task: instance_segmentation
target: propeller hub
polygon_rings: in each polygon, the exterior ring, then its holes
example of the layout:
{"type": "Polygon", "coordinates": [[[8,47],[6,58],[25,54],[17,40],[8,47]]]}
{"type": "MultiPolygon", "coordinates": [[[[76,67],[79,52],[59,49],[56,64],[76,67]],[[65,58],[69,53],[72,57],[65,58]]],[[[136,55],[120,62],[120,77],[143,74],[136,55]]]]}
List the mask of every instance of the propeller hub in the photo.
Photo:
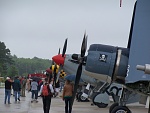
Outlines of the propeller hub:
{"type": "Polygon", "coordinates": [[[78,60],[79,56],[78,54],[72,54],[72,59],[77,60],[78,60]]]}
{"type": "Polygon", "coordinates": [[[55,56],[54,56],[53,55],[52,60],[58,65],[64,65],[65,56],[65,54],[63,58],[61,54],[55,56]]]}

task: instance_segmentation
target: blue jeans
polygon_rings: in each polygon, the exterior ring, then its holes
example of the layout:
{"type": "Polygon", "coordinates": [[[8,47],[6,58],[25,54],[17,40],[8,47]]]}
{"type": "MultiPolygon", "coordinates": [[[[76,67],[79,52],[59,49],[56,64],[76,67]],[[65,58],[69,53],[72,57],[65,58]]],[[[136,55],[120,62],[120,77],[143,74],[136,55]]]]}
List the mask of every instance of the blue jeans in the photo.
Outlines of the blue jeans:
{"type": "Polygon", "coordinates": [[[32,90],[32,99],[37,99],[38,97],[38,90],[32,90]]]}
{"type": "Polygon", "coordinates": [[[18,97],[20,100],[20,91],[14,91],[15,97],[15,101],[17,101],[18,97]]]}
{"type": "Polygon", "coordinates": [[[11,90],[7,89],[5,89],[5,98],[4,102],[6,105],[7,98],[8,96],[8,103],[10,103],[11,90]]]}

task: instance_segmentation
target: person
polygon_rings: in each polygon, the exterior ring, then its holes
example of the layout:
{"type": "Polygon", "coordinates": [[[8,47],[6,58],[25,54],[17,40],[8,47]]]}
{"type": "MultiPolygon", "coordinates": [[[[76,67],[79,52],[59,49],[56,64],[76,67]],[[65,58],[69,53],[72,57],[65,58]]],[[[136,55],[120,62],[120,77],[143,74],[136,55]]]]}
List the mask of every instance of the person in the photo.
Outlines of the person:
{"type": "Polygon", "coordinates": [[[73,86],[69,80],[66,80],[63,91],[62,96],[63,101],[65,101],[65,113],[71,113],[72,109],[72,100],[73,90],[73,86]],[[68,110],[68,108],[69,108],[69,109],[68,110]]]}
{"type": "Polygon", "coordinates": [[[39,92],[41,87],[43,83],[43,77],[40,81],[39,79],[38,86],[38,92],[39,92]]]}
{"type": "Polygon", "coordinates": [[[33,81],[31,83],[31,87],[32,97],[31,95],[32,98],[31,103],[35,100],[37,103],[38,101],[37,102],[38,94],[38,84],[34,78],[33,81]]]}
{"type": "Polygon", "coordinates": [[[21,96],[24,97],[25,97],[25,93],[26,83],[26,78],[24,77],[22,77],[21,84],[21,90],[22,88],[21,92],[21,96]]]}
{"type": "Polygon", "coordinates": [[[8,77],[6,77],[5,86],[5,96],[4,103],[5,105],[8,97],[8,104],[12,104],[10,103],[11,89],[12,84],[10,78],[8,77]]]}
{"type": "Polygon", "coordinates": [[[15,96],[15,102],[17,102],[17,98],[20,102],[20,98],[21,84],[19,78],[20,77],[15,77],[14,83],[13,84],[13,88],[15,96]]]}
{"type": "Polygon", "coordinates": [[[28,92],[32,91],[31,90],[31,79],[29,77],[27,80],[27,84],[26,82],[28,92]]]}
{"type": "Polygon", "coordinates": [[[49,113],[50,109],[51,101],[52,96],[54,92],[54,90],[52,84],[51,85],[48,81],[48,78],[45,78],[45,84],[44,82],[40,89],[40,95],[42,96],[43,108],[44,113],[49,113]],[[43,96],[42,92],[44,85],[48,85],[49,91],[49,95],[47,96],[43,96]]]}
{"type": "Polygon", "coordinates": [[[59,79],[55,84],[55,92],[54,97],[57,97],[59,93],[60,84],[59,79]]]}

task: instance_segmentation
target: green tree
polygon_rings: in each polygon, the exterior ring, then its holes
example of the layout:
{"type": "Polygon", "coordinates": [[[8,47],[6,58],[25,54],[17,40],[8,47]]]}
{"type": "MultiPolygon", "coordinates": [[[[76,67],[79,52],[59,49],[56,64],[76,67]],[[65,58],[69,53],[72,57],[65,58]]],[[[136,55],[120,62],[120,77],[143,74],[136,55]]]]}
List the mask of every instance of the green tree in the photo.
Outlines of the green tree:
{"type": "Polygon", "coordinates": [[[8,71],[7,75],[8,74],[7,76],[12,77],[18,76],[18,69],[13,65],[9,67],[8,71]]]}
{"type": "Polygon", "coordinates": [[[12,55],[12,59],[15,61],[15,65],[17,69],[18,67],[18,75],[26,76],[25,74],[37,73],[41,73],[42,71],[48,69],[46,68],[50,67],[51,61],[47,59],[42,59],[37,57],[31,58],[33,59],[29,58],[17,58],[17,57],[15,54],[13,57],[12,55]]]}
{"type": "Polygon", "coordinates": [[[7,73],[8,66],[14,63],[12,59],[11,58],[10,51],[7,47],[6,49],[5,43],[0,41],[0,72],[1,76],[5,76],[7,73]]]}

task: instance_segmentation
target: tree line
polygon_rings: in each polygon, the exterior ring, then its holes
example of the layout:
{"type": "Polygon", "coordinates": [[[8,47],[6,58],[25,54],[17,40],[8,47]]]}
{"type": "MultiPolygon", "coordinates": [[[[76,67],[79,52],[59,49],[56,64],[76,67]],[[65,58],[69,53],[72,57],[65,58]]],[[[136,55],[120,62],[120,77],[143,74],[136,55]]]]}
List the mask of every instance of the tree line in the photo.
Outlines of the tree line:
{"type": "Polygon", "coordinates": [[[6,47],[5,43],[0,41],[0,77],[4,77],[8,76],[12,77],[19,76],[27,76],[28,74],[37,73],[43,73],[46,69],[50,67],[51,63],[51,60],[47,59],[42,59],[37,57],[31,58],[19,58],[15,55],[11,55],[11,51],[6,47]]]}

